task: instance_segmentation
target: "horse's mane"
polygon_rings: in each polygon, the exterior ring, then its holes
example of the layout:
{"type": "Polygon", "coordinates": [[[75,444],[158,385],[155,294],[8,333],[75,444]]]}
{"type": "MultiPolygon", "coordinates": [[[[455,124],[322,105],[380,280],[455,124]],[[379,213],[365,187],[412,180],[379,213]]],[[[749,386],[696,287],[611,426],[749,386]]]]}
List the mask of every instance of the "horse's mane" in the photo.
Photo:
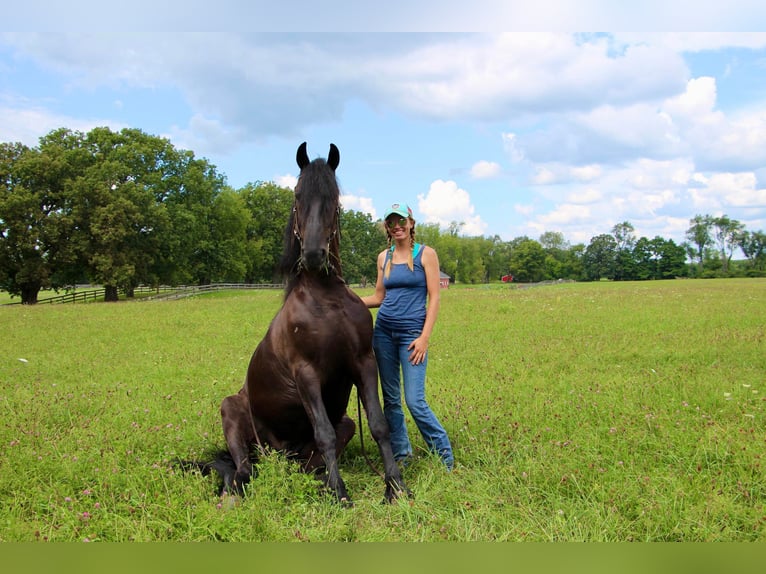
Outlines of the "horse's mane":
{"type": "Polygon", "coordinates": [[[295,190],[295,200],[284,233],[284,245],[283,254],[278,268],[281,275],[287,282],[286,294],[290,292],[299,277],[307,271],[301,266],[301,244],[294,232],[296,209],[300,221],[304,213],[308,213],[308,205],[319,201],[321,217],[326,221],[334,221],[336,232],[331,239],[329,247],[329,262],[319,275],[342,278],[340,254],[340,223],[339,200],[340,193],[334,171],[323,158],[318,158],[302,168],[295,190]]]}

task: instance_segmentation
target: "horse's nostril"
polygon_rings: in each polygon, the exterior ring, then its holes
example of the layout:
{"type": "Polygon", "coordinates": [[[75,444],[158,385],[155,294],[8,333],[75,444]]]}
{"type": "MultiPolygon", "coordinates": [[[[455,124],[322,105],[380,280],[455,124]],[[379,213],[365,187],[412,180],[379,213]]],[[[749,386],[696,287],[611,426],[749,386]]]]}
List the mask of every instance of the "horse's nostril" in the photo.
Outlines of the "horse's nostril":
{"type": "Polygon", "coordinates": [[[304,250],[303,255],[303,259],[306,266],[310,269],[316,269],[322,266],[325,262],[327,258],[327,250],[323,248],[320,249],[304,250]]]}

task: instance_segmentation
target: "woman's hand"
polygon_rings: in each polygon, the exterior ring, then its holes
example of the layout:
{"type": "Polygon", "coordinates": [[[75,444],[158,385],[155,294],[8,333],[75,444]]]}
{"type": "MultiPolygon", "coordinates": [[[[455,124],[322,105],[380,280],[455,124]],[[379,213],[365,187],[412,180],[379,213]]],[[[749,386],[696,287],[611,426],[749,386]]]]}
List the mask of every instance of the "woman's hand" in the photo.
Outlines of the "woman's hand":
{"type": "Polygon", "coordinates": [[[421,336],[412,341],[408,347],[408,350],[411,351],[409,358],[410,363],[414,365],[420,365],[425,359],[428,347],[428,340],[422,336],[421,336]]]}

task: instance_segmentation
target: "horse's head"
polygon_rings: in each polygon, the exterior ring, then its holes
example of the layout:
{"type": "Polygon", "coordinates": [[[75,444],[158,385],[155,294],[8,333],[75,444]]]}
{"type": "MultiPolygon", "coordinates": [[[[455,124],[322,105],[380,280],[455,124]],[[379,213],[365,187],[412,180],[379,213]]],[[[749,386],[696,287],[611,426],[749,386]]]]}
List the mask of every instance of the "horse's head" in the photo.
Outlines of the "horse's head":
{"type": "Polygon", "coordinates": [[[320,158],[310,161],[308,157],[305,142],[299,146],[296,157],[300,172],[295,191],[295,198],[292,217],[292,234],[299,244],[299,260],[301,268],[311,271],[328,270],[333,267],[340,275],[339,246],[339,191],[335,175],[335,171],[339,163],[339,152],[335,144],[330,144],[330,150],[327,161],[320,158]]]}

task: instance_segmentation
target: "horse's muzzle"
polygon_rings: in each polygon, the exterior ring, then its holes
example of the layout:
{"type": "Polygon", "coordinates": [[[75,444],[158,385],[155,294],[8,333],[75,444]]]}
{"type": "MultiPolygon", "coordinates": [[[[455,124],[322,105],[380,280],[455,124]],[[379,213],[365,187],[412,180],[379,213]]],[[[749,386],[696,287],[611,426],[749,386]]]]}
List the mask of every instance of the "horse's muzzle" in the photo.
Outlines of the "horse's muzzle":
{"type": "Polygon", "coordinates": [[[305,268],[311,271],[316,271],[321,269],[326,266],[328,257],[328,248],[319,248],[317,249],[308,250],[304,249],[302,252],[302,261],[305,268]]]}

